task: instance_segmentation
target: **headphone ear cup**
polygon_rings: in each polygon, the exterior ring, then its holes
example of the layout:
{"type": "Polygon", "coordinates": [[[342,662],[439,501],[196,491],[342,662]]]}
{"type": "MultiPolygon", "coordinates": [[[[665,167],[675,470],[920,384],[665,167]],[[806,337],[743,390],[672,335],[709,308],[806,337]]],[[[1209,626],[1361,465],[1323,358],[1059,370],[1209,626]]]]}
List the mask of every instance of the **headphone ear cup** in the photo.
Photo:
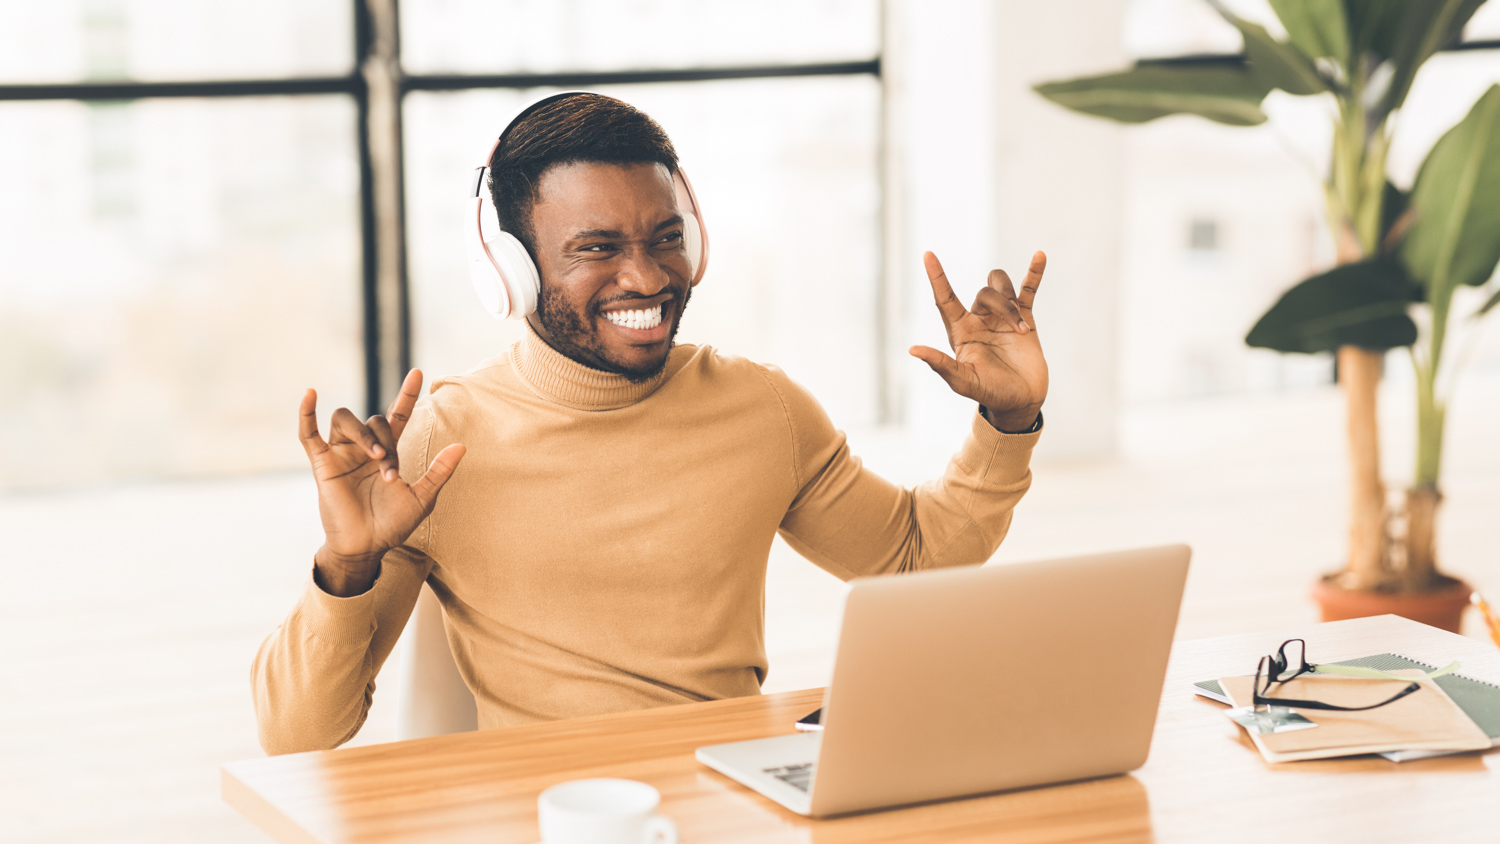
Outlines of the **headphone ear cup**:
{"type": "Polygon", "coordinates": [[[504,319],[510,311],[511,303],[498,267],[485,245],[485,231],[484,220],[487,203],[481,198],[476,197],[468,201],[464,226],[466,250],[472,285],[485,311],[499,319],[504,319]]]}
{"type": "Polygon", "coordinates": [[[696,285],[701,278],[700,269],[703,258],[703,240],[701,228],[697,217],[692,214],[686,214],[683,220],[683,230],[684,246],[690,266],[692,284],[696,285]]]}
{"type": "Polygon", "coordinates": [[[674,187],[679,210],[684,220],[683,230],[685,251],[689,260],[691,272],[691,283],[694,287],[701,281],[705,273],[709,255],[708,235],[701,210],[691,183],[685,170],[679,166],[673,175],[674,187]]]}
{"type": "Polygon", "coordinates": [[[498,267],[509,297],[510,305],[509,313],[500,318],[523,319],[536,311],[539,292],[539,273],[529,254],[521,242],[508,232],[500,231],[495,238],[486,240],[486,244],[498,267]]]}
{"type": "Polygon", "coordinates": [[[512,235],[499,229],[493,205],[485,196],[471,200],[472,221],[466,225],[471,281],[484,309],[497,319],[522,319],[535,311],[539,289],[539,274],[524,246],[512,235]]]}

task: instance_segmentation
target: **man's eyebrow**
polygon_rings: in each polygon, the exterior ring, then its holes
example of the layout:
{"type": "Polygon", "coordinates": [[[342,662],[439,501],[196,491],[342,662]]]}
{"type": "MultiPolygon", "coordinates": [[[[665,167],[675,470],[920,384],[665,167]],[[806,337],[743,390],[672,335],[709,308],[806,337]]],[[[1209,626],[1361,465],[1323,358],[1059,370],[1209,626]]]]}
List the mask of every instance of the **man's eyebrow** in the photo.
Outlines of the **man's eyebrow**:
{"type": "Polygon", "coordinates": [[[623,239],[624,235],[623,232],[616,230],[589,229],[585,230],[581,230],[572,235],[572,239],[623,239]]]}
{"type": "MultiPolygon", "coordinates": [[[[625,238],[624,233],[618,230],[588,229],[575,232],[570,239],[576,240],[597,239],[620,240],[625,238]]],[[[683,224],[683,217],[679,214],[674,214],[657,225],[654,230],[656,231],[683,224]]]]}

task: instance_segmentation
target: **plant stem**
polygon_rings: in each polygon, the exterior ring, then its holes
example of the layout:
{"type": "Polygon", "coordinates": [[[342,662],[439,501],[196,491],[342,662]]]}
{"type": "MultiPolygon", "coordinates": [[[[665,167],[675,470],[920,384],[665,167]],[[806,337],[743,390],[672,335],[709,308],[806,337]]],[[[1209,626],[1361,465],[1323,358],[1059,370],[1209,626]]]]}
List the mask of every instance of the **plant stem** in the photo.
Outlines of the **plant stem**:
{"type": "MultiPolygon", "coordinates": [[[[1340,101],[1340,120],[1335,132],[1330,178],[1335,199],[1331,213],[1338,217],[1329,221],[1337,243],[1343,233],[1356,236],[1362,254],[1351,259],[1357,261],[1369,252],[1370,245],[1364,241],[1355,225],[1360,217],[1361,172],[1363,168],[1364,148],[1363,116],[1357,103],[1345,99],[1340,101]]],[[[1350,257],[1341,253],[1339,263],[1351,263],[1350,257]]]]}
{"type": "Polygon", "coordinates": [[[1382,352],[1345,345],[1337,350],[1340,384],[1346,395],[1350,480],[1349,558],[1339,585],[1351,589],[1373,589],[1391,581],[1386,523],[1385,489],[1380,470],[1376,400],[1384,357],[1382,352]]]}
{"type": "MultiPolygon", "coordinates": [[[[1376,400],[1384,361],[1383,352],[1345,345],[1337,350],[1340,385],[1346,396],[1350,481],[1349,557],[1338,584],[1345,588],[1370,590],[1387,585],[1393,580],[1387,524],[1386,491],[1381,477],[1376,400]]],[[[1339,96],[1340,120],[1334,135],[1328,202],[1329,221],[1341,265],[1362,261],[1377,252],[1385,181],[1384,173],[1387,139],[1384,121],[1374,127],[1367,126],[1367,114],[1362,104],[1363,72],[1351,73],[1351,90],[1339,96]]]]}
{"type": "Polygon", "coordinates": [[[1384,195],[1386,179],[1385,172],[1389,139],[1382,122],[1366,140],[1360,175],[1360,194],[1353,210],[1354,227],[1366,255],[1376,255],[1382,235],[1381,227],[1384,195]]]}
{"type": "Polygon", "coordinates": [[[1405,548],[1405,564],[1401,571],[1401,590],[1408,592],[1420,592],[1434,588],[1443,581],[1436,571],[1435,538],[1435,520],[1442,496],[1435,485],[1419,484],[1407,490],[1405,506],[1406,525],[1405,548]]]}
{"type": "Polygon", "coordinates": [[[1442,324],[1446,322],[1447,308],[1434,301],[1432,309],[1433,324],[1431,328],[1430,351],[1426,360],[1416,364],[1414,358],[1417,394],[1417,440],[1416,461],[1413,480],[1414,486],[1426,485],[1436,487],[1439,481],[1446,406],[1437,394],[1438,366],[1443,331],[1442,324]]]}
{"type": "Polygon", "coordinates": [[[1446,403],[1438,394],[1437,384],[1448,319],[1452,302],[1452,287],[1433,290],[1428,352],[1424,357],[1413,353],[1417,393],[1417,448],[1413,482],[1406,494],[1405,515],[1406,519],[1405,560],[1402,570],[1402,589],[1414,592],[1432,588],[1439,582],[1436,566],[1436,516],[1442,496],[1438,485],[1445,425],[1446,403]]]}

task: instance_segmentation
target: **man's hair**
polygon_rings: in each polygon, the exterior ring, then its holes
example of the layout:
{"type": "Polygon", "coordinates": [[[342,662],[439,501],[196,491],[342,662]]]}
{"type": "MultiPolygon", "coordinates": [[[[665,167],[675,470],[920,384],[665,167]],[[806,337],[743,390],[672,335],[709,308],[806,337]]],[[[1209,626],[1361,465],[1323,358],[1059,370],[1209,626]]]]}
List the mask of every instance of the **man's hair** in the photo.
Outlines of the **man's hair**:
{"type": "Polygon", "coordinates": [[[670,138],[652,118],[625,102],[599,94],[581,93],[541,105],[515,123],[490,160],[490,190],[502,229],[517,237],[535,262],[537,258],[532,211],[542,176],[552,167],[579,162],[618,164],[659,163],[675,174],[678,160],[670,138]]]}

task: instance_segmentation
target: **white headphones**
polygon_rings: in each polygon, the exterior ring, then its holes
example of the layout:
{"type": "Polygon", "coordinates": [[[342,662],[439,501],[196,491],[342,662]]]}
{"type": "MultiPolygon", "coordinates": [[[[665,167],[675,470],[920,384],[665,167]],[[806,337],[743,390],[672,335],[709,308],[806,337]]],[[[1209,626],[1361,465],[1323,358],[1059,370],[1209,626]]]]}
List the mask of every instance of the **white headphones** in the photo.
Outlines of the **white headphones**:
{"type": "MultiPolygon", "coordinates": [[[[536,311],[540,285],[539,272],[525,248],[515,236],[500,229],[497,212],[486,186],[489,162],[514,126],[523,118],[542,106],[557,100],[588,92],[571,91],[545,96],[522,109],[507,125],[480,166],[476,169],[465,228],[471,280],[485,310],[498,319],[522,319],[536,311]]],[[[673,176],[676,198],[684,219],[683,238],[692,274],[690,283],[695,286],[701,281],[708,263],[708,239],[695,193],[683,169],[679,166],[673,176]]]]}

